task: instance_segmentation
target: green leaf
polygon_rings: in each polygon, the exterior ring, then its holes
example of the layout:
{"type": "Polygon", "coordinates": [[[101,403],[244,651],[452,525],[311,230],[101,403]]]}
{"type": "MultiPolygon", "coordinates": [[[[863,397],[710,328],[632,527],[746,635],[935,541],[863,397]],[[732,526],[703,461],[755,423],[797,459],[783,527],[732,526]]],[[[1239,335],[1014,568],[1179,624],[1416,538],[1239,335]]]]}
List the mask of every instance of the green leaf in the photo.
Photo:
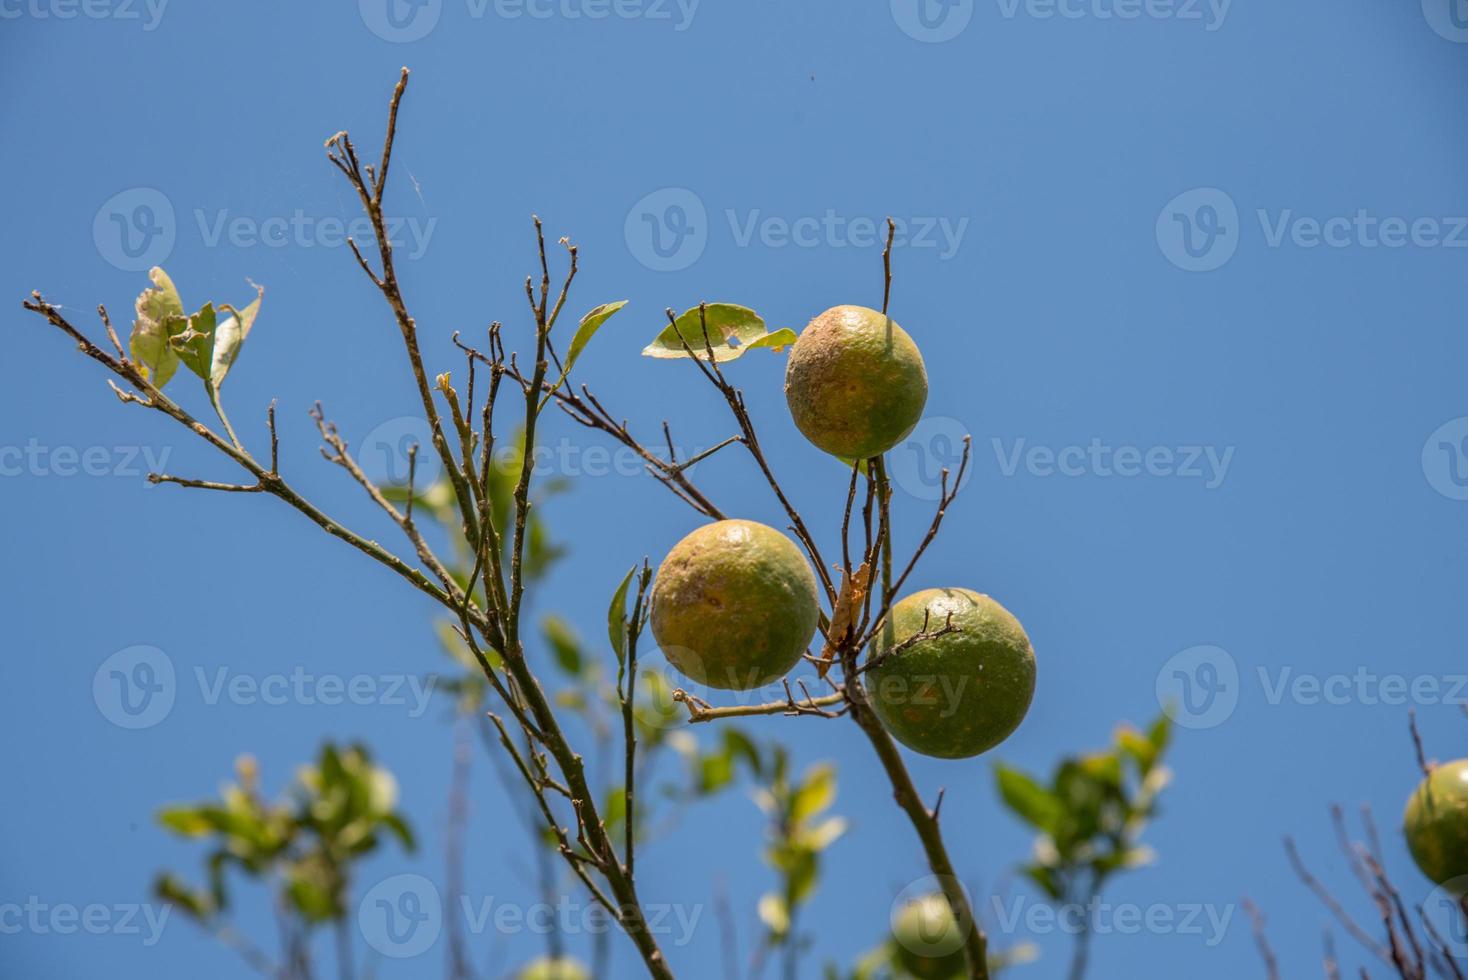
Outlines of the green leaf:
{"type": "Polygon", "coordinates": [[[253,284],[257,292],[255,300],[239,312],[229,305],[221,305],[220,310],[228,310],[231,315],[217,324],[211,362],[210,380],[217,387],[221,385],[237,356],[241,346],[247,338],[258,314],[264,291],[263,287],[253,284]]]}
{"type": "Polygon", "coordinates": [[[1058,880],[1052,870],[1040,865],[1028,865],[1022,869],[1022,873],[1038,885],[1047,896],[1054,900],[1059,901],[1064,894],[1058,880]]]}
{"type": "Polygon", "coordinates": [[[1172,725],[1171,718],[1164,712],[1155,720],[1148,733],[1148,738],[1155,747],[1159,756],[1164,752],[1170,741],[1172,725]]]}
{"type": "Polygon", "coordinates": [[[792,328],[780,328],[779,330],[773,331],[745,345],[743,351],[759,348],[766,348],[776,352],[782,352],[786,346],[793,344],[799,337],[792,328]]]}
{"type": "Polygon", "coordinates": [[[889,941],[865,953],[858,961],[849,980],[872,980],[890,966],[894,959],[894,943],[889,941]]]}
{"type": "Polygon", "coordinates": [[[180,296],[172,280],[161,267],[153,267],[149,272],[149,277],[155,286],[145,290],[136,298],[135,309],[138,317],[160,322],[171,316],[183,316],[184,310],[180,296]]]}
{"type": "Polygon", "coordinates": [[[703,754],[698,761],[698,779],[697,792],[701,795],[710,795],[719,791],[732,782],[735,775],[732,756],[726,751],[703,754]]]}
{"type": "Polygon", "coordinates": [[[625,576],[614,593],[608,611],[608,620],[609,638],[619,664],[624,662],[626,654],[626,598],[631,580],[638,566],[634,565],[625,576]]]}
{"type": "Polygon", "coordinates": [[[191,807],[176,807],[160,810],[155,817],[161,825],[181,835],[192,837],[205,836],[215,829],[215,822],[210,820],[202,810],[191,807]]]}
{"type": "Polygon", "coordinates": [[[1039,947],[1035,943],[1023,942],[1009,948],[990,952],[988,959],[991,972],[996,974],[1015,966],[1020,966],[1036,961],[1040,955],[1039,947]]]}
{"type": "Polygon", "coordinates": [[[602,810],[602,818],[608,830],[609,836],[617,837],[626,820],[626,793],[624,787],[617,787],[608,791],[602,810]]]}
{"type": "Polygon", "coordinates": [[[1130,725],[1125,724],[1118,728],[1115,737],[1116,743],[1121,750],[1136,761],[1139,770],[1143,777],[1151,770],[1157,759],[1157,750],[1149,738],[1145,736],[1130,725]]]}
{"type": "Polygon", "coordinates": [[[732,726],[723,729],[723,741],[725,750],[733,760],[743,760],[749,767],[756,778],[762,775],[762,764],[758,750],[751,739],[737,728],[732,726]]]}
{"type": "Polygon", "coordinates": [[[186,329],[172,330],[173,321],[169,321],[172,347],[179,358],[188,368],[206,382],[210,381],[216,335],[216,313],[212,304],[206,303],[199,311],[188,318],[186,329]]]}
{"type": "Polygon", "coordinates": [[[182,329],[183,308],[179,295],[172,281],[160,267],[154,267],[148,275],[155,285],[139,294],[135,303],[136,316],[129,342],[131,357],[140,367],[145,377],[160,389],[165,386],[177,370],[179,359],[170,344],[170,321],[182,329]]]}
{"type": "Polygon", "coordinates": [[[656,358],[687,358],[691,349],[695,358],[708,361],[708,349],[712,347],[714,360],[721,363],[736,359],[755,346],[778,350],[795,340],[795,333],[787,328],[771,333],[767,331],[764,321],[751,309],[733,304],[712,303],[706,305],[704,319],[700,319],[700,307],[695,307],[685,312],[666,328],[642,351],[643,355],[656,358]],[[704,333],[705,323],[707,328],[707,344],[704,333]]]}
{"type": "Polygon", "coordinates": [[[573,366],[592,338],[605,322],[618,312],[628,303],[627,299],[599,305],[583,316],[566,354],[561,373],[549,392],[545,395],[540,404],[542,408],[549,401],[551,394],[561,386],[569,375],[573,366]]]}
{"type": "Polygon", "coordinates": [[[380,818],[382,824],[398,838],[405,850],[411,852],[416,851],[417,845],[414,835],[410,827],[402,817],[396,813],[387,813],[380,818]]]}
{"type": "Polygon", "coordinates": [[[1122,760],[1117,752],[1095,752],[1081,756],[1077,761],[1078,765],[1091,777],[1108,786],[1120,790],[1123,784],[1122,760]]]}
{"type": "Polygon", "coordinates": [[[758,916],[776,938],[784,938],[790,927],[789,912],[783,897],[775,893],[767,893],[760,898],[758,905],[758,916]]]}
{"type": "Polygon", "coordinates": [[[154,884],[154,892],[163,901],[179,906],[188,914],[197,919],[206,919],[216,910],[207,893],[190,888],[172,874],[165,873],[159,875],[154,884]]]}
{"type": "Polygon", "coordinates": [[[300,872],[292,877],[287,890],[292,903],[308,922],[318,922],[329,921],[337,916],[338,910],[331,892],[320,882],[309,876],[309,872],[300,872]]]}
{"type": "Polygon", "coordinates": [[[162,389],[176,372],[179,361],[170,344],[170,335],[165,324],[143,318],[136,321],[129,339],[130,357],[138,364],[144,377],[157,387],[162,389]]]}
{"type": "Polygon", "coordinates": [[[817,883],[819,872],[816,853],[799,845],[790,848],[779,863],[788,875],[786,890],[792,904],[801,904],[812,894],[817,883]]]}
{"type": "Polygon", "coordinates": [[[543,635],[551,647],[558,666],[569,675],[578,676],[582,669],[582,658],[578,639],[565,621],[554,614],[547,614],[542,618],[541,626],[543,635]]]}
{"type": "Polygon", "coordinates": [[[848,825],[846,819],[837,815],[828,818],[802,836],[803,843],[813,851],[818,852],[827,848],[844,834],[848,825]]]}
{"type": "Polygon", "coordinates": [[[829,807],[835,800],[837,788],[836,783],[836,772],[834,766],[828,763],[811,766],[803,784],[795,792],[791,806],[791,821],[797,824],[829,807]]]}
{"type": "Polygon", "coordinates": [[[1014,813],[1031,825],[1045,832],[1051,832],[1058,822],[1063,808],[1061,802],[1050,792],[1024,772],[999,763],[995,769],[998,788],[1003,801],[1014,813]]]}

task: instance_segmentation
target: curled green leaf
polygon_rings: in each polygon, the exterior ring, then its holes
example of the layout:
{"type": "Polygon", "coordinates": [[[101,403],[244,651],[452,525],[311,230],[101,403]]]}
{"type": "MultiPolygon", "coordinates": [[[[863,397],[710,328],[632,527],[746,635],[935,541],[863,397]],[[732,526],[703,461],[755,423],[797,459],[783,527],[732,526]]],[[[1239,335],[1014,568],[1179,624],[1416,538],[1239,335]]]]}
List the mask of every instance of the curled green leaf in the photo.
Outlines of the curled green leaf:
{"type": "Polygon", "coordinates": [[[608,620],[609,638],[619,664],[624,661],[626,654],[626,628],[627,624],[626,599],[630,583],[637,567],[635,564],[624,577],[614,593],[608,611],[608,620]]]}
{"type": "Polygon", "coordinates": [[[181,329],[184,322],[182,302],[172,281],[163,269],[154,266],[148,274],[154,285],[140,293],[135,302],[136,317],[129,340],[130,355],[147,380],[159,388],[163,388],[176,372],[179,360],[170,343],[170,325],[181,329]]]}
{"type": "Polygon", "coordinates": [[[247,338],[258,314],[264,291],[263,287],[252,283],[257,293],[255,300],[240,311],[230,305],[221,303],[220,311],[228,311],[229,315],[217,324],[211,360],[210,379],[216,388],[220,386],[235,360],[242,345],[247,338]]]}
{"type": "Polygon", "coordinates": [[[567,352],[560,375],[552,387],[551,392],[546,394],[540,403],[542,408],[549,400],[553,392],[561,386],[569,375],[573,366],[596,333],[607,320],[618,312],[628,303],[627,299],[599,305],[583,316],[567,352]]]}
{"type": "Polygon", "coordinates": [[[729,303],[712,303],[687,310],[664,329],[642,352],[644,356],[665,359],[693,357],[707,361],[711,349],[714,361],[722,363],[734,360],[753,348],[764,348],[779,351],[796,339],[795,331],[785,328],[772,332],[768,331],[762,318],[749,308],[729,303]]]}

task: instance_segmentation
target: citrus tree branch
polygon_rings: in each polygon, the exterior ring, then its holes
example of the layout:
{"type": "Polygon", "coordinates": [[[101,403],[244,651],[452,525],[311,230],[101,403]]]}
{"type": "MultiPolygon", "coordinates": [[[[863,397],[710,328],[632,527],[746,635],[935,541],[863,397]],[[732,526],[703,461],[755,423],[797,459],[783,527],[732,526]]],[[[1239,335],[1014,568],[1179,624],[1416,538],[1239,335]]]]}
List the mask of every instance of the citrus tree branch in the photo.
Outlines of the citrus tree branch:
{"type": "MultiPolygon", "coordinates": [[[[132,388],[133,393],[114,388],[125,402],[134,402],[168,416],[206,442],[255,477],[257,489],[249,487],[249,492],[263,492],[282,500],[330,535],[345,542],[406,579],[416,588],[451,610],[458,610],[459,602],[454,595],[429,580],[423,572],[376,543],[351,531],[324,513],[291,487],[275,469],[267,469],[246,452],[217,434],[169,398],[142,375],[137,366],[124,356],[113,357],[95,345],[62,315],[58,307],[45,301],[39,293],[33,293],[31,299],[23,302],[24,308],[38,314],[77,343],[83,354],[100,363],[132,388]]],[[[204,489],[224,489],[245,492],[244,488],[155,474],[157,481],[204,489]]],[[[479,625],[485,622],[482,611],[473,608],[471,616],[479,625]]]]}
{"type": "Polygon", "coordinates": [[[453,456],[423,363],[415,322],[408,310],[396,276],[393,248],[382,209],[382,203],[389,163],[396,135],[397,116],[409,77],[409,70],[403,67],[391,98],[382,154],[377,174],[369,164],[364,172],[348,133],[342,130],[326,141],[328,159],[346,178],[357,194],[372,226],[381,268],[381,275],[374,274],[352,238],[347,239],[359,263],[388,302],[400,331],[434,446],[454,488],[463,519],[466,538],[473,544],[478,538],[478,523],[469,486],[453,456]]]}
{"type": "Polygon", "coordinates": [[[845,702],[845,695],[841,691],[818,697],[812,696],[801,681],[803,696],[797,700],[786,680],[786,699],[753,705],[714,706],[680,688],[672,693],[672,700],[684,704],[688,711],[690,724],[705,723],[729,718],[771,715],[809,715],[829,718],[838,717],[842,712],[825,710],[845,702]]]}

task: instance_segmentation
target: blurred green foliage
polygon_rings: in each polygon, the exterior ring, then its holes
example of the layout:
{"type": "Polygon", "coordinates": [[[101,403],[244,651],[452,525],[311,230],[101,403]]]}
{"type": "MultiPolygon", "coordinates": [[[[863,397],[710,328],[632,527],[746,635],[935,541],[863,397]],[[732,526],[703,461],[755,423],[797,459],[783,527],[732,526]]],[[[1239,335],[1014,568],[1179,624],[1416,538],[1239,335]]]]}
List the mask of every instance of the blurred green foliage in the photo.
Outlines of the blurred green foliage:
{"type": "Polygon", "coordinates": [[[378,849],[385,838],[394,838],[410,852],[416,844],[408,824],[397,809],[397,785],[390,772],[373,765],[365,747],[340,748],[327,742],[314,763],[300,767],[295,780],[279,800],[268,800],[260,793],[258,767],[252,758],[243,755],[236,763],[237,781],[223,785],[219,799],[162,808],[156,816],[160,825],[181,836],[208,842],[204,863],[207,885],[194,888],[172,873],[161,873],[155,881],[155,893],[202,923],[208,924],[227,910],[230,903],[229,874],[231,869],[276,888],[280,907],[293,911],[307,926],[342,919],[350,903],[350,885],[354,863],[378,849]]]}

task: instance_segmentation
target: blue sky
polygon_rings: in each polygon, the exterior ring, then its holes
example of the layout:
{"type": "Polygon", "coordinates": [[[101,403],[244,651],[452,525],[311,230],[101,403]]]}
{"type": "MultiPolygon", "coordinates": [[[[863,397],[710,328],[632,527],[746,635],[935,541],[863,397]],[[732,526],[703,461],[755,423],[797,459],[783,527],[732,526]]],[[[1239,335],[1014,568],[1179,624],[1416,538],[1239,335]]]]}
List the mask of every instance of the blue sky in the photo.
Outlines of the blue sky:
{"type": "MultiPolygon", "coordinates": [[[[193,859],[151,824],[157,803],[206,795],[249,750],[275,786],[326,737],[367,740],[398,777],[426,848],[373,859],[363,885],[403,872],[438,878],[451,745],[447,703],[279,704],[210,693],[220,677],[423,675],[441,669],[428,602],[270,499],[148,487],[149,460],[188,476],[234,480],[228,466],[161,418],[116,403],[97,368],[18,306],[36,288],[91,328],[98,301],[122,321],[150,263],[165,264],[189,303],[248,300],[247,277],[267,287],[262,316],[225,389],[235,424],[260,448],[265,404],[279,398],[283,472],[309,497],[383,542],[393,530],[318,451],[307,409],[319,398],[349,437],[396,432],[415,403],[395,327],[339,239],[359,210],[321,145],[343,127],[374,155],[397,67],[413,67],[386,208],[401,230],[400,269],[432,369],[461,369],[448,338],[500,318],[523,349],[532,210],[583,248],[572,311],[629,298],[580,363],[608,407],[650,437],[665,416],[688,451],[732,434],[723,407],[688,365],[639,358],[667,308],[726,299],[795,328],[832,304],[880,304],[880,260],[872,229],[888,213],[904,221],[891,310],[923,349],[931,381],[926,420],[897,470],[899,544],[912,545],[929,516],[931,467],[972,431],[974,475],[911,584],[985,590],[1022,618],[1038,651],[1040,684],[1027,723],[990,758],[910,761],[920,786],[948,790],[943,818],[958,867],[982,896],[1026,856],[1030,838],[995,800],[992,757],[1039,769],[1157,711],[1159,692],[1192,695],[1164,815],[1148,836],[1159,862],[1115,883],[1113,902],[1229,916],[1221,931],[1165,928],[1099,938],[1093,976],[1262,976],[1238,900],[1261,904],[1289,975],[1315,975],[1324,915],[1287,868],[1279,838],[1291,832],[1333,886],[1352,888],[1329,837],[1328,804],[1369,802],[1390,830],[1415,779],[1405,713],[1415,703],[1431,754],[1454,759],[1465,738],[1461,613],[1468,401],[1461,295],[1468,240],[1461,97],[1468,52],[1468,13],[1441,2],[1009,0],[916,3],[432,0],[420,9],[384,5],[2,0],[0,185],[9,233],[0,239],[9,375],[0,395],[7,643],[0,694],[7,806],[0,807],[0,903],[116,907],[144,901],[153,870],[193,859]],[[172,709],[149,728],[119,728],[92,693],[107,658],[139,645],[161,650],[177,671],[172,709]]],[[[850,835],[835,846],[806,924],[815,934],[812,960],[851,959],[882,936],[891,899],[920,873],[919,848],[850,724],[774,717],[751,729],[788,740],[801,761],[836,760],[850,835]]],[[[586,452],[599,438],[555,417],[547,435],[578,482],[546,509],[572,552],[537,601],[597,638],[610,591],[633,559],[660,556],[698,521],[648,478],[606,473],[586,452]]],[[[638,863],[645,898],[708,912],[673,964],[715,961],[714,894],[727,889],[745,939],[772,873],[757,861],[762,817],[739,792],[689,812],[638,863]]],[[[0,968],[16,977],[246,975],[231,954],[172,919],[155,942],[112,926],[94,935],[27,926],[0,936],[0,968]]],[[[843,474],[796,433],[780,398],[781,358],[755,352],[729,369],[747,393],[774,466],[826,542],[835,538],[843,474]]],[[[526,902],[529,872],[522,834],[485,764],[476,768],[469,887],[476,896],[526,902]]],[[[740,517],[784,523],[748,460],[725,452],[697,472],[740,517]]],[[[1067,937],[1021,931],[1045,956],[1014,976],[1062,977],[1067,937]]],[[[538,937],[478,936],[505,969],[540,952],[538,937]]],[[[434,975],[443,942],[418,959],[382,962],[381,977],[434,975]]],[[[1396,878],[1420,901],[1428,888],[1389,833],[1396,878]]],[[[630,945],[617,940],[615,975],[636,975],[630,945]]]]}

